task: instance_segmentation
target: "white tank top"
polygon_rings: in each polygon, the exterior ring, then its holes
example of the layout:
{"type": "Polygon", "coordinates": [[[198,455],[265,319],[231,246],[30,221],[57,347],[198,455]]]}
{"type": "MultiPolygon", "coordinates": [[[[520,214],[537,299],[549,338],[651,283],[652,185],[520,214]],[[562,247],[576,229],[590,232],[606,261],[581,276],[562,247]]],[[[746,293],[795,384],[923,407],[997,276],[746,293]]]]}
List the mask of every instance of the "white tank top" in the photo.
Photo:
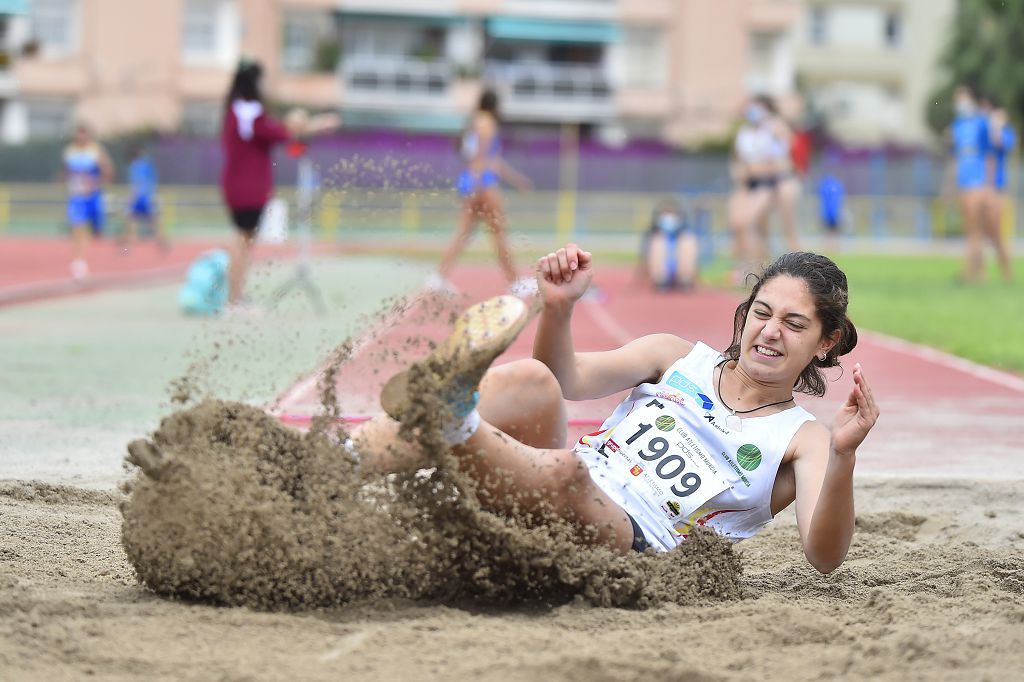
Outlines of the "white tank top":
{"type": "Polygon", "coordinates": [[[726,427],[726,417],[731,413],[721,405],[714,388],[715,365],[725,360],[721,353],[699,342],[688,355],[676,361],[656,383],[640,384],[612,413],[597,432],[582,437],[575,448],[598,486],[635,519],[653,548],[668,551],[683,541],[694,526],[708,526],[729,539],[740,540],[753,536],[771,520],[771,496],[780,463],[799,427],[815,418],[799,405],[765,417],[744,418],[739,432],[726,427]]]}
{"type": "Polygon", "coordinates": [[[737,134],[735,145],[736,154],[738,159],[748,164],[758,164],[778,160],[786,156],[788,145],[782,140],[775,136],[773,132],[765,126],[755,126],[744,125],[737,134]]]}

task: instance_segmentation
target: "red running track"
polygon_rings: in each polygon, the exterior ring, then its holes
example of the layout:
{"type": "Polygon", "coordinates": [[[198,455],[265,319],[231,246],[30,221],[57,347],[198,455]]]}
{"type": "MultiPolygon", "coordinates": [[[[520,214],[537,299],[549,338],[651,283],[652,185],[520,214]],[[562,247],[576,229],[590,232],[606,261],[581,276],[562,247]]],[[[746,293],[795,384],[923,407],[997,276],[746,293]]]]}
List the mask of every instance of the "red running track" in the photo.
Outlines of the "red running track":
{"type": "MultiPolygon", "coordinates": [[[[1024,379],[883,336],[862,331],[858,348],[843,361],[847,368],[860,361],[882,407],[882,418],[858,454],[858,472],[865,474],[932,476],[946,478],[1024,478],[1024,379]]],[[[733,311],[739,300],[736,295],[705,288],[690,294],[654,291],[634,281],[631,269],[598,267],[594,283],[599,295],[581,301],[572,321],[577,350],[601,350],[615,347],[640,335],[666,331],[722,349],[730,342],[733,311]]],[[[407,361],[426,353],[424,346],[409,345],[419,339],[441,339],[447,331],[449,315],[467,303],[502,293],[502,280],[492,267],[467,266],[457,271],[454,280],[466,296],[444,308],[421,300],[406,310],[377,321],[358,342],[354,355],[337,375],[337,399],[344,415],[368,415],[380,412],[377,395],[383,382],[407,361]]],[[[271,408],[286,421],[301,424],[320,411],[315,372],[283,393],[271,408]]],[[[829,394],[824,398],[802,397],[800,402],[826,424],[853,386],[849,374],[833,370],[829,394]]],[[[572,440],[608,415],[620,396],[569,404],[572,440]]],[[[535,321],[525,330],[498,363],[530,356],[535,321]]]]}
{"type": "MultiPolygon", "coordinates": [[[[224,239],[176,241],[168,252],[160,251],[152,241],[139,242],[126,253],[111,240],[94,240],[87,249],[90,277],[82,282],[75,282],[70,276],[71,247],[68,239],[21,237],[7,237],[0,239],[0,306],[60,296],[74,295],[139,284],[176,280],[184,273],[189,263],[199,254],[211,248],[227,248],[231,236],[226,234],[224,239]]],[[[258,261],[292,251],[293,247],[260,244],[254,255],[258,261]]]]}

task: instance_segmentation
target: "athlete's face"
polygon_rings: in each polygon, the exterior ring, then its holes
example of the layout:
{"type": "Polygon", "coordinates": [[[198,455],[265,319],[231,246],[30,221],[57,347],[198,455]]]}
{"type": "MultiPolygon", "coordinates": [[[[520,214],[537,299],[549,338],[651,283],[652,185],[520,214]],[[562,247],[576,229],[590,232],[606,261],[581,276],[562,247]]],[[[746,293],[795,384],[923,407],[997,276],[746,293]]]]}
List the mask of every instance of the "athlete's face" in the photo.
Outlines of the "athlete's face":
{"type": "Polygon", "coordinates": [[[781,274],[763,284],[749,309],[741,338],[740,362],[749,375],[765,382],[793,384],[815,356],[832,349],[836,340],[822,337],[822,328],[813,299],[804,280],[781,274]]]}

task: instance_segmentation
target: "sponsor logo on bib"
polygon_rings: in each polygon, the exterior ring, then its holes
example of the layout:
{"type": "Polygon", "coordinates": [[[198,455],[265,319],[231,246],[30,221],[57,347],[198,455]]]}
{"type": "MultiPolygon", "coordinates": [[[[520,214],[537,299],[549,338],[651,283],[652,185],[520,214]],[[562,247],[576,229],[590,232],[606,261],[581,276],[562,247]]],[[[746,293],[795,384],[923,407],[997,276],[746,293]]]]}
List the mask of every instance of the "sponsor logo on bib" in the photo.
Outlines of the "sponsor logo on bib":
{"type": "Polygon", "coordinates": [[[703,410],[710,410],[714,408],[714,402],[705,394],[701,392],[700,387],[691,381],[678,371],[674,371],[666,383],[673,388],[677,389],[692,396],[701,405],[703,410]]]}
{"type": "Polygon", "coordinates": [[[661,415],[655,421],[655,426],[660,430],[664,432],[668,432],[674,429],[676,422],[672,416],[666,415],[661,415]]]}
{"type": "Polygon", "coordinates": [[[630,473],[634,476],[638,476],[643,473],[643,468],[639,465],[635,465],[630,469],[630,473]]]}
{"type": "Polygon", "coordinates": [[[756,445],[750,444],[745,444],[738,449],[736,455],[737,460],[740,466],[747,471],[753,471],[758,468],[762,460],[762,455],[760,450],[756,445]]]}

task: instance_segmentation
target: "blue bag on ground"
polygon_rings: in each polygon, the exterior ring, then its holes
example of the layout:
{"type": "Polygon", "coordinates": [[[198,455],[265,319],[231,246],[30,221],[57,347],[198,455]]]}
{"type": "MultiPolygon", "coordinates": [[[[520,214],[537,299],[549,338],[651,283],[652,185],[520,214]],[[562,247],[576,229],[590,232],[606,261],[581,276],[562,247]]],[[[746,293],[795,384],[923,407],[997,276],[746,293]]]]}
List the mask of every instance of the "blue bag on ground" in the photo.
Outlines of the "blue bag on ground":
{"type": "Polygon", "coordinates": [[[218,313],[226,304],[227,296],[227,274],[229,255],[225,250],[211,250],[200,254],[190,265],[186,274],[186,280],[178,293],[178,302],[183,313],[194,315],[210,315],[218,313]]]}

